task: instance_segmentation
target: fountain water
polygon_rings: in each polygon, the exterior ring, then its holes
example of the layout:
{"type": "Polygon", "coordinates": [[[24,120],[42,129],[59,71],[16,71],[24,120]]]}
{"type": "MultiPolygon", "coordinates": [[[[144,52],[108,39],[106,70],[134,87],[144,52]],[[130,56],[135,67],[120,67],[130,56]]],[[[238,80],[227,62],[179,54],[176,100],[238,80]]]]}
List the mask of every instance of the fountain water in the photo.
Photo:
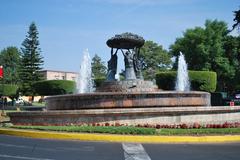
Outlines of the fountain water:
{"type": "Polygon", "coordinates": [[[93,84],[92,76],[91,65],[91,59],[87,48],[83,53],[83,56],[82,61],[80,66],[80,70],[77,83],[77,93],[89,93],[93,92],[94,89],[93,84]]]}
{"type": "Polygon", "coordinates": [[[187,64],[185,60],[184,56],[181,51],[180,54],[178,61],[178,68],[177,75],[176,88],[175,86],[176,91],[190,91],[190,86],[189,79],[188,75],[187,64]]]}

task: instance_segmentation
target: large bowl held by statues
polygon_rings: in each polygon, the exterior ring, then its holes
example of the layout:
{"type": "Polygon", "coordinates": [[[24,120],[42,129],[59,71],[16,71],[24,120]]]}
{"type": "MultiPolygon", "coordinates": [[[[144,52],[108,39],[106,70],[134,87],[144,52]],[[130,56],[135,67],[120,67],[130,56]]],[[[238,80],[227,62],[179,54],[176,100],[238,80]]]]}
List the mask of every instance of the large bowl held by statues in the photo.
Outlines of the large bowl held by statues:
{"type": "Polygon", "coordinates": [[[107,44],[110,48],[125,49],[132,49],[136,47],[139,48],[143,46],[145,41],[141,36],[131,33],[126,32],[128,33],[124,33],[122,34],[116,35],[110,39],[106,42],[107,44]]]}

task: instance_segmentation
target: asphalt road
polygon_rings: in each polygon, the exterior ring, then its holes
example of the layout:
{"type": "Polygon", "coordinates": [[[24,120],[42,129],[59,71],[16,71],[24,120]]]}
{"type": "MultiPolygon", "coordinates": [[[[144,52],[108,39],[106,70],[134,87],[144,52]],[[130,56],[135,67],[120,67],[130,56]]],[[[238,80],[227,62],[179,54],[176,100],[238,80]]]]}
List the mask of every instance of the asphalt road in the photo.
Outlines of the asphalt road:
{"type": "Polygon", "coordinates": [[[50,140],[36,139],[18,137],[10,136],[0,135],[0,160],[240,160],[240,143],[212,144],[143,144],[121,143],[93,142],[73,141],[50,140]]]}

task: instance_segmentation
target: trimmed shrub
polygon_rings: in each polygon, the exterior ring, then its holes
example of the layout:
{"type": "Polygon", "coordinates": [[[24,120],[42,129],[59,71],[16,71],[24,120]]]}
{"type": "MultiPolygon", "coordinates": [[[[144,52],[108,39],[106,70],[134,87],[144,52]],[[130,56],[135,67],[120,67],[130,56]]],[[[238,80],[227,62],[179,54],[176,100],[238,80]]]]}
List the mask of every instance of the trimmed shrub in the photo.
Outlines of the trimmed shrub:
{"type": "Polygon", "coordinates": [[[70,94],[74,93],[76,89],[76,85],[74,81],[66,80],[44,80],[46,81],[41,81],[37,82],[33,85],[34,89],[35,90],[37,94],[42,95],[55,95],[70,94]]]}
{"type": "Polygon", "coordinates": [[[156,83],[158,86],[160,88],[164,90],[175,90],[176,73],[176,72],[177,71],[169,71],[165,72],[158,72],[156,75],[156,83]]]}
{"type": "Polygon", "coordinates": [[[217,76],[216,72],[206,71],[190,71],[189,74],[190,79],[192,88],[195,90],[205,91],[210,92],[214,92],[216,90],[217,80],[217,76]]]}
{"type": "Polygon", "coordinates": [[[3,84],[3,87],[1,83],[0,88],[0,95],[8,96],[13,97],[17,95],[18,90],[18,86],[16,85],[7,84],[3,84]]]}
{"type": "Polygon", "coordinates": [[[94,82],[96,87],[100,87],[101,85],[106,79],[105,77],[100,77],[102,78],[98,78],[94,79],[94,82]]]}
{"type": "MultiPolygon", "coordinates": [[[[189,71],[189,77],[191,85],[191,90],[204,91],[210,92],[214,92],[216,90],[217,78],[216,72],[206,71],[189,71]]],[[[174,90],[175,88],[175,84],[177,73],[176,71],[168,71],[164,72],[158,72],[156,75],[156,82],[159,88],[160,88],[164,90],[174,90]]]]}

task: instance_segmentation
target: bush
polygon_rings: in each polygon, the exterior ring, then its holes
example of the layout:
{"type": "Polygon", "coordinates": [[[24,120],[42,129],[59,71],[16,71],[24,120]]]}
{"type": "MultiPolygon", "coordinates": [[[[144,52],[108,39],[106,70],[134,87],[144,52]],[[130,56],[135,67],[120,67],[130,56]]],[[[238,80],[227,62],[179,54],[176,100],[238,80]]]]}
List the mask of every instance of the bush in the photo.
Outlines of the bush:
{"type": "Polygon", "coordinates": [[[70,94],[74,93],[76,89],[76,85],[74,81],[64,80],[44,80],[46,81],[41,81],[37,82],[33,85],[34,89],[35,90],[37,94],[42,95],[55,95],[70,94]]]}
{"type": "Polygon", "coordinates": [[[217,80],[217,76],[216,72],[204,71],[190,71],[189,74],[192,88],[195,90],[198,90],[210,92],[214,92],[216,90],[217,80]]]}
{"type": "Polygon", "coordinates": [[[143,135],[209,135],[207,134],[212,135],[220,134],[218,135],[231,134],[239,134],[240,132],[240,124],[239,122],[231,123],[226,122],[222,124],[200,124],[196,122],[191,125],[189,124],[181,124],[175,125],[177,124],[167,125],[159,124],[155,125],[143,124],[135,126],[125,126],[121,125],[109,126],[110,124],[108,123],[102,126],[98,122],[97,124],[93,123],[90,127],[90,125],[75,126],[69,125],[71,126],[22,126],[18,125],[10,126],[4,126],[7,127],[21,129],[30,129],[48,131],[71,132],[79,132],[96,133],[119,134],[143,135]]]}
{"type": "Polygon", "coordinates": [[[156,82],[159,88],[163,89],[164,90],[175,90],[176,73],[176,72],[177,71],[170,71],[166,72],[158,72],[156,75],[156,82]]]}
{"type": "Polygon", "coordinates": [[[18,91],[18,86],[16,85],[7,84],[3,84],[3,85],[4,86],[0,85],[0,95],[8,96],[13,97],[15,97],[17,95],[18,91]]]}
{"type": "Polygon", "coordinates": [[[94,79],[94,82],[96,87],[100,87],[101,85],[106,79],[105,77],[100,77],[102,78],[98,78],[94,79]]]}
{"type": "MultiPolygon", "coordinates": [[[[216,90],[217,78],[216,72],[206,71],[189,71],[189,77],[191,85],[191,90],[205,91],[209,92],[213,92],[216,90]]],[[[168,71],[166,72],[158,72],[156,75],[156,82],[159,88],[163,89],[164,90],[175,90],[175,84],[177,72],[175,71],[168,71]]]]}

